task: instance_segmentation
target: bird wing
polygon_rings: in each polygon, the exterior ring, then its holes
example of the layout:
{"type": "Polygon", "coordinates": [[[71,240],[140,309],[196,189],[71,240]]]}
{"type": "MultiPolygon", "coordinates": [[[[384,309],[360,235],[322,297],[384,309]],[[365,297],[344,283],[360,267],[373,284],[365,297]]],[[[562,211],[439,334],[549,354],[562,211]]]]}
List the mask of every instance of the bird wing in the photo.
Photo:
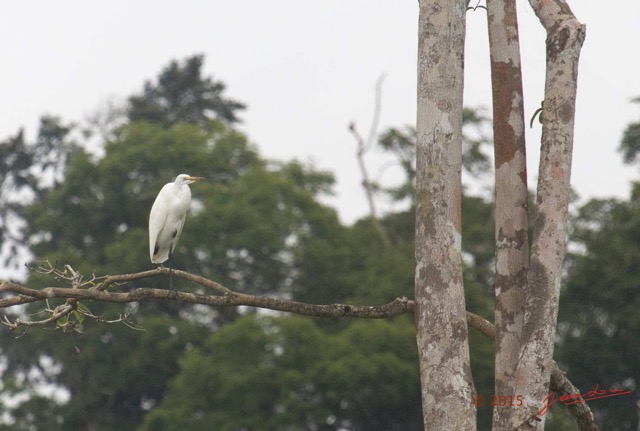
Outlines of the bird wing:
{"type": "Polygon", "coordinates": [[[175,247],[178,241],[184,226],[186,218],[186,213],[185,213],[177,220],[176,220],[172,223],[173,227],[171,246],[172,251],[175,247]]]}
{"type": "Polygon", "coordinates": [[[152,207],[149,218],[149,244],[150,258],[152,262],[157,263],[165,262],[166,258],[160,262],[157,262],[154,257],[159,251],[159,246],[158,241],[160,233],[167,220],[169,205],[165,195],[166,195],[165,188],[163,188],[158,195],[152,207]]]}
{"type": "Polygon", "coordinates": [[[172,252],[174,251],[183,228],[186,217],[186,213],[175,213],[169,204],[168,215],[157,237],[152,259],[152,263],[162,263],[171,257],[172,252]]]}

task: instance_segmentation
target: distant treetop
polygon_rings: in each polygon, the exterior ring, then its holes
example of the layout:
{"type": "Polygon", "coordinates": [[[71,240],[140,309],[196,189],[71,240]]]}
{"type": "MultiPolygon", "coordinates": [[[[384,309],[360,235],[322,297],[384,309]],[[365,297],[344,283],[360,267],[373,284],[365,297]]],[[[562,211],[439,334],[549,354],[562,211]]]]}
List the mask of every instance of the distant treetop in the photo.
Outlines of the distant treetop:
{"type": "Polygon", "coordinates": [[[168,127],[178,123],[189,123],[203,126],[209,119],[220,119],[230,124],[239,122],[238,112],[246,108],[245,104],[223,96],[226,85],[220,81],[215,81],[210,77],[203,76],[202,71],[204,60],[204,55],[195,55],[180,62],[173,60],[162,71],[155,82],[147,81],[141,94],[130,97],[127,115],[130,121],[143,121],[162,124],[168,127]]]}

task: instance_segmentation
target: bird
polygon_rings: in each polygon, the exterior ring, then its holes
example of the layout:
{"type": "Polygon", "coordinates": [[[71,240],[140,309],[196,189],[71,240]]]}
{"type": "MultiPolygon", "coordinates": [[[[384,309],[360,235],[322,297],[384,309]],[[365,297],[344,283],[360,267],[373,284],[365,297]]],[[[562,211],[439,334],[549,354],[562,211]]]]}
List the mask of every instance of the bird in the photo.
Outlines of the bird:
{"type": "Polygon", "coordinates": [[[151,263],[162,264],[169,259],[169,271],[170,291],[173,291],[172,272],[172,255],[184,226],[186,215],[189,209],[191,200],[191,191],[189,185],[205,178],[192,176],[185,174],[181,174],[176,177],[175,181],[165,184],[154,201],[149,216],[149,248],[151,263]]]}

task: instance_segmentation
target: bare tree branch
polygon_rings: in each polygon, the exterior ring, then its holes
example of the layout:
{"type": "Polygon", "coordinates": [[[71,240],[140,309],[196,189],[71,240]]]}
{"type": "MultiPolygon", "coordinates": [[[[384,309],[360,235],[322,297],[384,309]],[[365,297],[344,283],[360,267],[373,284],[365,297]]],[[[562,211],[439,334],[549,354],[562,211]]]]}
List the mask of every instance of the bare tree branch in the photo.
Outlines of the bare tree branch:
{"type": "MultiPolygon", "coordinates": [[[[578,402],[565,405],[576,421],[577,424],[580,431],[599,431],[599,429],[595,422],[593,414],[586,402],[578,402]]],[[[554,361],[551,375],[550,386],[552,390],[560,395],[579,394],[580,392],[569,380],[564,372],[560,370],[554,361]]]]}
{"type": "Polygon", "coordinates": [[[381,94],[382,84],[385,78],[383,73],[376,82],[376,92],[374,108],[374,114],[367,141],[364,140],[357,130],[355,122],[349,123],[349,130],[355,138],[357,145],[357,151],[356,153],[359,166],[363,177],[362,184],[365,191],[370,212],[370,218],[373,225],[387,249],[391,246],[391,241],[386,231],[379,221],[375,204],[374,195],[374,185],[370,179],[368,171],[364,159],[364,155],[372,148],[375,141],[380,116],[381,106],[381,94]]]}
{"type": "MultiPolygon", "coordinates": [[[[173,270],[173,276],[185,279],[212,290],[214,294],[193,293],[141,287],[125,292],[110,292],[105,290],[113,284],[139,280],[150,277],[169,274],[168,268],[158,268],[153,270],[130,274],[124,274],[106,277],[103,282],[95,287],[83,289],[60,287],[48,287],[41,289],[32,289],[7,280],[0,285],[0,293],[11,292],[16,295],[3,297],[0,301],[0,308],[6,308],[17,305],[56,298],[68,300],[60,309],[51,310],[58,318],[70,313],[70,309],[77,300],[92,300],[116,303],[128,303],[149,300],[174,300],[188,303],[218,306],[246,306],[320,317],[343,317],[386,318],[405,313],[413,312],[414,302],[406,298],[398,298],[387,304],[372,306],[337,304],[317,305],[282,299],[246,294],[235,292],[215,282],[193,274],[178,270],[173,270]]],[[[27,325],[30,323],[20,320],[18,324],[27,325]]],[[[52,316],[49,321],[55,320],[52,316]]],[[[6,325],[7,321],[2,322],[6,325]]]]}
{"type": "Polygon", "coordinates": [[[373,147],[376,137],[379,124],[381,109],[382,85],[386,77],[384,73],[380,75],[376,81],[374,109],[374,113],[369,132],[366,143],[366,151],[373,147]]]}
{"type": "MultiPolygon", "coordinates": [[[[401,296],[388,303],[374,306],[339,304],[320,305],[239,293],[211,280],[181,270],[173,270],[173,276],[195,283],[210,290],[212,294],[196,293],[139,287],[125,292],[110,292],[106,290],[112,286],[124,288],[125,283],[168,274],[169,270],[161,267],[156,269],[137,273],[113,275],[100,278],[93,276],[88,281],[83,281],[83,277],[69,266],[65,266],[64,271],[56,270],[47,262],[38,267],[37,271],[68,282],[73,287],[48,287],[41,289],[34,289],[9,281],[0,282],[0,308],[9,308],[17,305],[38,302],[47,302],[47,307],[43,311],[50,314],[47,318],[39,320],[25,320],[18,318],[12,321],[6,315],[0,320],[0,324],[13,329],[23,326],[27,328],[54,323],[74,311],[78,311],[88,318],[105,323],[122,323],[136,330],[142,329],[131,321],[131,312],[120,314],[117,319],[108,320],[90,313],[77,306],[78,300],[91,300],[115,303],[130,303],[151,300],[167,300],[215,306],[248,306],[317,317],[349,317],[383,319],[414,312],[416,302],[401,296]],[[47,301],[58,298],[67,300],[51,310],[47,301]]],[[[590,410],[585,402],[567,406],[579,425],[581,431],[590,431],[597,430],[590,410]]],[[[561,394],[580,393],[553,361],[551,386],[552,390],[561,394]]],[[[479,316],[467,311],[466,318],[468,326],[475,329],[488,338],[493,340],[495,336],[494,324],[479,316]]],[[[70,321],[68,327],[62,326],[62,330],[75,329],[70,321]]]]}
{"type": "MultiPolygon", "coordinates": [[[[80,299],[85,299],[115,303],[128,303],[149,300],[170,300],[217,306],[237,306],[241,305],[319,317],[389,318],[402,314],[414,312],[415,302],[404,297],[397,298],[386,304],[374,306],[339,304],[320,305],[239,293],[211,280],[180,270],[173,270],[173,275],[213,290],[217,294],[213,295],[139,287],[120,293],[104,291],[109,287],[117,283],[124,283],[162,275],[168,275],[169,269],[160,267],[156,269],[135,273],[106,276],[101,283],[89,288],[48,287],[41,289],[33,289],[11,281],[5,281],[0,284],[0,294],[14,293],[14,296],[6,296],[0,299],[0,308],[9,308],[13,306],[57,298],[67,300],[64,305],[68,305],[80,299]]],[[[477,330],[488,338],[494,340],[494,324],[471,312],[466,312],[468,325],[477,330]]],[[[21,321],[24,326],[31,322],[21,321]]]]}

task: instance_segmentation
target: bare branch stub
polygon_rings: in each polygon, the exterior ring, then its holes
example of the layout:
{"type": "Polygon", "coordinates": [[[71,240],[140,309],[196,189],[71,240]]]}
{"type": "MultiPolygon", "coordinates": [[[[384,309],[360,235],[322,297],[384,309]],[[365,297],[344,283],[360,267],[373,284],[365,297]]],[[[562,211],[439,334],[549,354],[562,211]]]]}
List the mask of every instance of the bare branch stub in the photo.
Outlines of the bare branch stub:
{"type": "Polygon", "coordinates": [[[378,216],[374,198],[375,186],[371,180],[369,174],[364,158],[365,154],[373,147],[377,133],[381,108],[381,98],[382,84],[385,78],[385,74],[382,74],[376,82],[376,92],[373,117],[368,137],[366,142],[357,130],[355,122],[351,122],[348,127],[349,130],[356,140],[357,146],[356,154],[360,170],[363,178],[362,183],[366,196],[369,208],[371,222],[378,233],[386,248],[391,247],[391,241],[386,231],[380,222],[378,216]]]}

